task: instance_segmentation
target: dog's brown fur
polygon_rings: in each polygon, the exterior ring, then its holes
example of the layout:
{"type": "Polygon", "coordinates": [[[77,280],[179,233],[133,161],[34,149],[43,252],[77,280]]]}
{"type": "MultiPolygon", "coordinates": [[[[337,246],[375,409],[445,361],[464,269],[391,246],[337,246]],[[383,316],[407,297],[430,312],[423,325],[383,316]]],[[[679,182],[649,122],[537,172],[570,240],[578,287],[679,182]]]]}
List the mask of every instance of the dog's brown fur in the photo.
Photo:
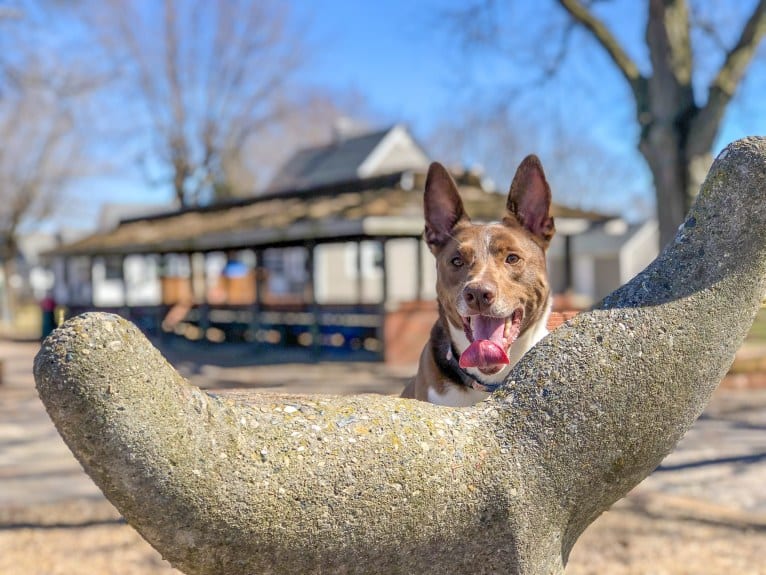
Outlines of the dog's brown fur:
{"type": "MultiPolygon", "coordinates": [[[[550,290],[547,277],[545,254],[554,232],[553,218],[549,214],[551,195],[539,159],[530,155],[520,165],[509,190],[505,213],[500,223],[474,225],[465,213],[456,185],[445,168],[437,163],[431,165],[427,177],[424,204],[426,222],[425,239],[436,259],[437,273],[436,289],[440,315],[432,331],[431,339],[422,352],[417,375],[404,391],[403,397],[454,405],[468,405],[482,399],[492,384],[482,385],[484,381],[497,382],[520,357],[546,333],[545,326],[550,310],[550,290]],[[474,383],[444,365],[457,352],[462,352],[460,341],[465,317],[479,315],[505,319],[519,309],[523,310],[519,335],[509,352],[510,365],[463,370],[474,377],[474,383]]],[[[463,349],[469,344],[467,338],[462,344],[463,349]]]]}

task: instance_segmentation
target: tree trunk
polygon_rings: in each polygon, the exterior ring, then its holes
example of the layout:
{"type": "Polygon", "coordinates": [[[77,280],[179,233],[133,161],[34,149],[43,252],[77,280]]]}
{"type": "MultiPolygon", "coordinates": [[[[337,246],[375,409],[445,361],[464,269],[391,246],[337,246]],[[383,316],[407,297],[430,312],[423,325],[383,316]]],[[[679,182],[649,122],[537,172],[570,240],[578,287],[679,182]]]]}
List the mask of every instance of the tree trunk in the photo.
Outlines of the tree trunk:
{"type": "Polygon", "coordinates": [[[677,227],[690,207],[712,162],[712,149],[725,111],[766,32],[766,0],[760,0],[741,29],[739,38],[726,52],[721,66],[708,87],[706,100],[703,105],[695,99],[693,82],[694,58],[691,42],[689,0],[649,0],[645,38],[653,73],[644,75],[619,42],[582,0],[559,0],[560,4],[577,23],[587,30],[604,49],[629,85],[635,98],[637,119],[641,130],[639,149],[653,174],[662,246],[673,240],[677,227]]]}
{"type": "Polygon", "coordinates": [[[660,234],[660,247],[666,245],[674,236],[678,225],[682,220],[686,211],[686,204],[684,197],[678,191],[685,188],[685,163],[679,152],[678,146],[676,142],[678,135],[672,130],[652,130],[649,135],[640,142],[639,149],[649,166],[653,176],[660,234]]]}
{"type": "Polygon", "coordinates": [[[685,135],[679,129],[672,127],[664,128],[656,127],[649,130],[639,145],[639,149],[646,161],[652,173],[657,207],[656,211],[660,230],[660,247],[667,245],[675,236],[678,227],[691,206],[696,195],[712,162],[712,154],[703,147],[696,145],[692,151],[684,145],[685,135]]]}

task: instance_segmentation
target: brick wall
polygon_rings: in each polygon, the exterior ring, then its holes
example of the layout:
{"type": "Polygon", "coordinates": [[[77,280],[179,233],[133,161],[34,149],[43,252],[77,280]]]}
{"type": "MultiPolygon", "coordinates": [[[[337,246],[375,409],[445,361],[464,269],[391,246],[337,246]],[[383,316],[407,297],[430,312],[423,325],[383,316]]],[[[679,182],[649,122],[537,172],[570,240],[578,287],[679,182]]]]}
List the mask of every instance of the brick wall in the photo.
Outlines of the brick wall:
{"type": "Polygon", "coordinates": [[[438,316],[438,309],[435,301],[414,301],[401,304],[395,311],[387,312],[385,320],[385,362],[394,365],[412,364],[417,363],[421,352],[428,339],[432,327],[438,316]]]}

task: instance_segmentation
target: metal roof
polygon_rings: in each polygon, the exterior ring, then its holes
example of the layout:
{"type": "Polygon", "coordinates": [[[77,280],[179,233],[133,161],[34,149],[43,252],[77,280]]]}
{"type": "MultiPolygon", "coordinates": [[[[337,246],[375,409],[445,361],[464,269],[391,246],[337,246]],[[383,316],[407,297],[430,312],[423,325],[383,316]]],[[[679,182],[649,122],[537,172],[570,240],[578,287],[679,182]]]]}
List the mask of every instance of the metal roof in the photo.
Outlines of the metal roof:
{"type": "MultiPolygon", "coordinates": [[[[125,220],[112,230],[96,233],[80,240],[49,251],[48,255],[85,255],[175,253],[295,245],[372,238],[419,237],[423,229],[422,191],[425,177],[424,173],[398,172],[392,174],[261,196],[218,205],[187,209],[125,220]]],[[[505,212],[506,195],[484,191],[470,174],[456,178],[467,213],[478,222],[499,220],[505,212]]],[[[567,208],[554,203],[552,209],[554,217],[574,217],[597,221],[604,221],[608,216],[567,208]]]]}
{"type": "Polygon", "coordinates": [[[301,244],[367,236],[372,232],[366,219],[382,215],[412,221],[409,226],[396,232],[395,236],[418,235],[422,228],[422,194],[404,189],[399,185],[402,173],[368,179],[257,197],[226,204],[187,209],[125,220],[111,231],[100,232],[50,251],[48,255],[93,255],[188,252],[301,244]]]}

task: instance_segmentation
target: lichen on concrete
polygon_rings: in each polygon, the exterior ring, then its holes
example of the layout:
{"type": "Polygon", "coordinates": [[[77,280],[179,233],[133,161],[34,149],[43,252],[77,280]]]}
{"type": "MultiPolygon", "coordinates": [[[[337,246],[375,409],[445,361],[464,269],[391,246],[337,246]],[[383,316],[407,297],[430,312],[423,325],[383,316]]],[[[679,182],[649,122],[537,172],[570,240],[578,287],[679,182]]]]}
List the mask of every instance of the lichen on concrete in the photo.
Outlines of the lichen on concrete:
{"type": "Polygon", "coordinates": [[[38,390],[55,425],[85,469],[131,524],[174,565],[188,574],[323,573],[504,573],[533,575],[560,574],[576,538],[596,517],[650,473],[695,420],[730,364],[766,292],[766,140],[751,137],[731,144],[713,166],[697,202],[672,243],[646,270],[606,299],[597,310],[581,314],[542,341],[515,367],[503,389],[473,408],[444,408],[410,400],[375,396],[342,397],[253,396],[235,400],[208,395],[186,383],[132,324],[110,314],[87,314],[70,320],[47,339],[34,364],[38,390]]]}

